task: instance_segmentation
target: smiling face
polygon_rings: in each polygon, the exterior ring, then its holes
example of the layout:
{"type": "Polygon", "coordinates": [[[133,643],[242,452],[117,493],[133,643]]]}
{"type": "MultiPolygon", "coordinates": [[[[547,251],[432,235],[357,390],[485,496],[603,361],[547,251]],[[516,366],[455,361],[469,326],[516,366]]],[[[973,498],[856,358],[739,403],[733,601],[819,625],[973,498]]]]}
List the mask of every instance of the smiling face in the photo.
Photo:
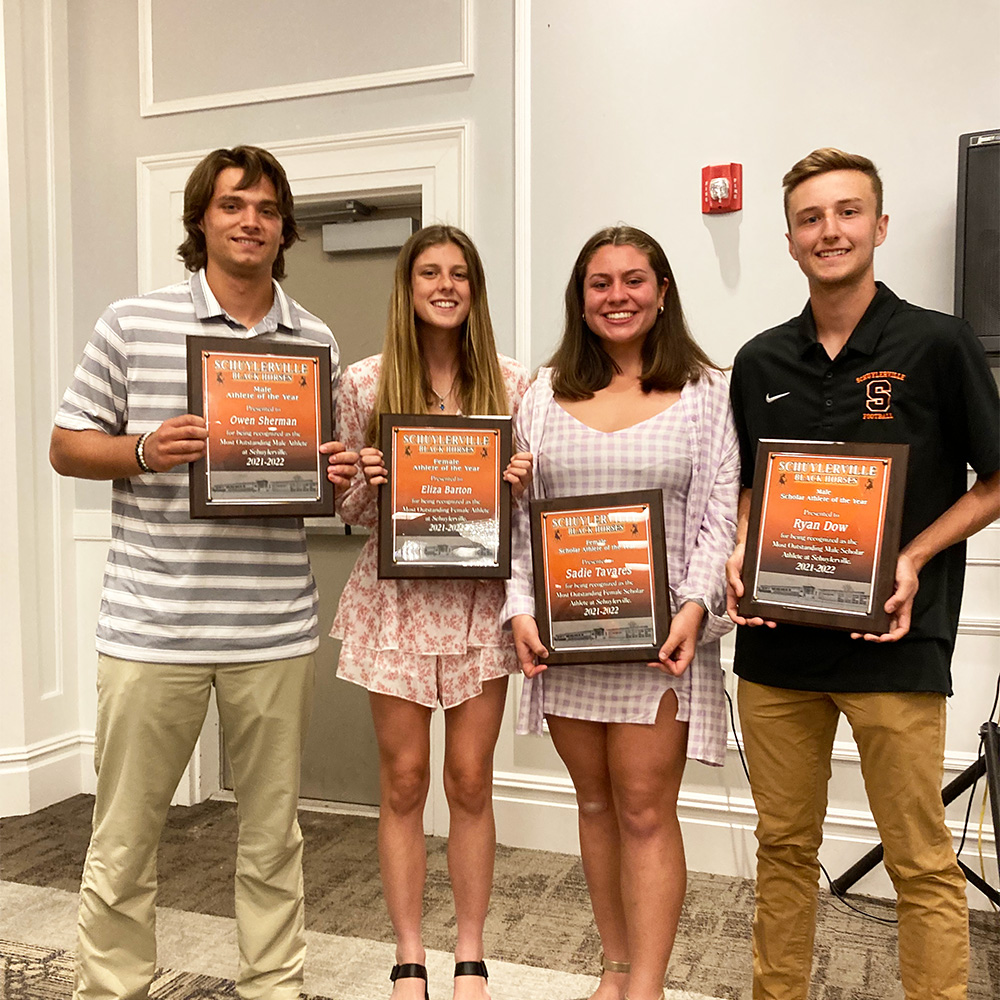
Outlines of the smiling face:
{"type": "Polygon", "coordinates": [[[272,265],[283,242],[282,232],[283,224],[274,186],[270,179],[263,175],[254,186],[240,190],[237,186],[243,179],[243,171],[237,167],[226,167],[216,177],[212,198],[199,225],[205,238],[208,271],[218,269],[235,277],[246,278],[266,276],[270,280],[272,265]]]}
{"type": "Polygon", "coordinates": [[[840,287],[874,281],[874,250],[886,237],[888,216],[877,215],[876,197],[871,180],[859,170],[833,170],[810,177],[791,191],[788,202],[788,250],[807,277],[811,288],[840,287]]]}
{"type": "Polygon", "coordinates": [[[663,304],[667,288],[666,278],[658,287],[656,276],[646,255],[634,246],[605,244],[597,250],[587,265],[583,286],[583,308],[584,320],[591,331],[603,341],[606,349],[627,345],[641,347],[646,335],[655,323],[658,310],[663,304]]]}
{"type": "Polygon", "coordinates": [[[461,249],[452,242],[430,246],[419,254],[414,261],[411,273],[411,286],[414,312],[418,331],[428,329],[460,330],[468,317],[471,305],[471,292],[467,262],[461,249]]]}

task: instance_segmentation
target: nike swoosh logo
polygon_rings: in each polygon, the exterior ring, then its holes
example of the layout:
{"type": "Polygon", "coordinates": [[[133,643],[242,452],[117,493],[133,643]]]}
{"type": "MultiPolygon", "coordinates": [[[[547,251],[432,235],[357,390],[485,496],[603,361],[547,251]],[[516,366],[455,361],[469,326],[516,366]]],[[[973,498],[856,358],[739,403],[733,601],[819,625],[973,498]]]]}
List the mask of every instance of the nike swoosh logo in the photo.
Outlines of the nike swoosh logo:
{"type": "Polygon", "coordinates": [[[786,396],[790,395],[790,391],[774,395],[766,394],[765,399],[768,404],[775,401],[786,396]]]}

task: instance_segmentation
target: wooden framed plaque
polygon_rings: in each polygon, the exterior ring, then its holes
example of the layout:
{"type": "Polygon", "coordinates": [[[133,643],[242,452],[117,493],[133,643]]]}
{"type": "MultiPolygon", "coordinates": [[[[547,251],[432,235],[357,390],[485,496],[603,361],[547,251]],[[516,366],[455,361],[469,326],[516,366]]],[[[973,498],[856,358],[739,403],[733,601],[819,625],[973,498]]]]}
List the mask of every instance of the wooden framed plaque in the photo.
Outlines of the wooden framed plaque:
{"type": "Polygon", "coordinates": [[[739,615],[860,632],[884,633],[890,625],[883,605],[893,592],[909,445],[763,440],[758,445],[743,574],[744,594],[739,603],[739,615]]]}
{"type": "Polygon", "coordinates": [[[545,663],[553,664],[616,662],[649,662],[655,660],[671,626],[661,490],[657,489],[530,501],[530,509],[536,616],[540,639],[550,651],[545,663]]]}
{"type": "Polygon", "coordinates": [[[379,437],[389,481],[379,489],[379,546],[378,573],[381,578],[435,577],[470,578],[507,578],[510,574],[510,484],[501,478],[511,458],[512,424],[510,416],[471,416],[412,414],[381,416],[379,437]]]}
{"type": "Polygon", "coordinates": [[[187,341],[188,411],[205,417],[208,433],[206,457],[190,464],[190,509],[192,518],[229,517],[328,516],[334,515],[334,488],[326,476],[327,457],[319,453],[319,445],[333,437],[330,349],[321,345],[268,340],[188,336],[187,341]]]}

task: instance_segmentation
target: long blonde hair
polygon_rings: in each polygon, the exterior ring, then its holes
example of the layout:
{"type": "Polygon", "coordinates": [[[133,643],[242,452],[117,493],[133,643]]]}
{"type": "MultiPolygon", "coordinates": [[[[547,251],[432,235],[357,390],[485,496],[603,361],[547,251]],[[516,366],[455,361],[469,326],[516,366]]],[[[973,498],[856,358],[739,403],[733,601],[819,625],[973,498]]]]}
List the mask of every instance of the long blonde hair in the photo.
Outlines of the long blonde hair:
{"type": "Polygon", "coordinates": [[[461,333],[459,353],[459,368],[456,378],[457,399],[464,414],[508,414],[510,406],[497,355],[488,304],[484,271],[478,251],[465,233],[450,225],[430,225],[413,234],[401,248],[397,261],[374,407],[366,431],[367,444],[377,444],[379,418],[382,413],[425,413],[432,394],[426,363],[419,347],[412,297],[412,270],[416,258],[429,247],[450,243],[461,249],[467,265],[470,295],[470,311],[461,333]]]}

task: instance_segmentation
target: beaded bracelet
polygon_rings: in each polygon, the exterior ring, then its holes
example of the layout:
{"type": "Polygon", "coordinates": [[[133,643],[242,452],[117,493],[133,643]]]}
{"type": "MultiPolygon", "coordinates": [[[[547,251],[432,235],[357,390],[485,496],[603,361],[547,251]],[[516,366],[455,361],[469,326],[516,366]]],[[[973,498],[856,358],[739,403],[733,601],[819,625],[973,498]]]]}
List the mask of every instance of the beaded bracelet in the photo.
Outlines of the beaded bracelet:
{"type": "Polygon", "coordinates": [[[153,432],[148,430],[137,439],[135,450],[135,455],[138,466],[143,473],[154,474],[155,470],[149,466],[144,457],[144,446],[146,441],[153,432]]]}

